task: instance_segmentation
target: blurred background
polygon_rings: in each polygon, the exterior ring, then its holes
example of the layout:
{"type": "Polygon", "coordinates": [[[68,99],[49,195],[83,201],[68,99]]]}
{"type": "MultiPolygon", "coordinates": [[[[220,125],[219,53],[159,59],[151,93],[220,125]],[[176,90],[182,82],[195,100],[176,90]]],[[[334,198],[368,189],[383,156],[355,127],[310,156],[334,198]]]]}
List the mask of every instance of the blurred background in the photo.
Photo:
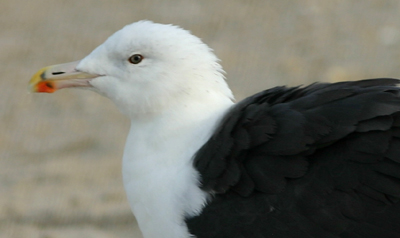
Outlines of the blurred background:
{"type": "Polygon", "coordinates": [[[84,237],[88,238],[141,237],[126,200],[121,177],[121,158],[129,123],[107,99],[89,91],[68,89],[51,95],[27,93],[27,84],[32,74],[43,66],[79,60],[89,53],[115,31],[127,24],[143,19],[179,25],[191,31],[214,49],[227,73],[227,79],[238,100],[269,87],[280,85],[299,85],[319,81],[329,82],[378,77],[400,77],[400,0],[333,0],[329,1],[309,0],[292,1],[288,0],[140,0],[90,0],[78,1],[56,0],[0,0],[0,238],[63,238],[84,237]]]}

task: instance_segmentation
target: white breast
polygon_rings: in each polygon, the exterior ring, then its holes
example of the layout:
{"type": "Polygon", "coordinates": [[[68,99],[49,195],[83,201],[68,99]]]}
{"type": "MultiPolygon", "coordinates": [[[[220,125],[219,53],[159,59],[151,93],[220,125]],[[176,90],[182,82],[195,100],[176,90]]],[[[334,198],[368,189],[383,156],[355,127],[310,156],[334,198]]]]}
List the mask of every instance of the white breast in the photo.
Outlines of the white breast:
{"type": "Polygon", "coordinates": [[[199,214],[206,202],[208,195],[199,188],[199,175],[192,165],[192,159],[197,150],[209,139],[216,125],[224,113],[233,103],[227,99],[215,101],[214,105],[206,107],[205,104],[192,104],[189,108],[187,105],[175,106],[173,112],[168,112],[161,116],[132,120],[131,129],[126,144],[123,161],[123,180],[131,208],[137,219],[140,228],[145,238],[186,238],[191,237],[184,221],[185,217],[199,214]]]}

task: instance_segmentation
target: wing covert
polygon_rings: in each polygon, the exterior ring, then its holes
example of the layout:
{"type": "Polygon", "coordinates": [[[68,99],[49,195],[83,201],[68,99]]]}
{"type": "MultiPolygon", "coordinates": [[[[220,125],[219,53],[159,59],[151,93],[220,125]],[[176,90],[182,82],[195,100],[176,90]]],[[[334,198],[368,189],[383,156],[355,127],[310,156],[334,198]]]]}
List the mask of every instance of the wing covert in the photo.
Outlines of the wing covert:
{"type": "MultiPolygon", "coordinates": [[[[284,223],[286,228],[273,227],[267,226],[265,231],[258,231],[257,234],[274,234],[279,237],[400,237],[400,228],[396,228],[400,218],[387,210],[389,206],[400,213],[400,206],[397,202],[400,198],[400,103],[399,88],[394,86],[400,81],[393,79],[374,79],[368,80],[330,84],[316,84],[303,88],[291,88],[279,87],[262,92],[239,103],[228,113],[213,136],[197,153],[194,160],[194,165],[201,175],[203,189],[216,196],[205,209],[202,215],[189,221],[189,227],[195,230],[197,224],[212,216],[210,209],[222,209],[217,212],[228,226],[238,225],[234,219],[251,219],[255,225],[257,222],[284,223]],[[258,204],[258,211],[250,210],[244,206],[242,210],[234,207],[241,203],[258,204]],[[222,207],[231,211],[224,217],[222,207]],[[222,204],[232,202],[232,207],[222,204]]],[[[238,230],[248,233],[248,226],[239,226],[238,230]]],[[[214,237],[208,234],[203,237],[214,237]]]]}

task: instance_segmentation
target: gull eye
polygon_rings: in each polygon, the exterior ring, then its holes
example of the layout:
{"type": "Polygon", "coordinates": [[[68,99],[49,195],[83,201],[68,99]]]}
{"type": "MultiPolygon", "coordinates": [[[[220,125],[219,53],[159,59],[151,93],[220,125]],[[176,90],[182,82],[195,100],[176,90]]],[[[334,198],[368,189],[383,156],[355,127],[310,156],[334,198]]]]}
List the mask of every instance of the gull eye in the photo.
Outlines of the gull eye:
{"type": "Polygon", "coordinates": [[[135,54],[133,55],[128,59],[130,63],[135,64],[136,64],[140,63],[143,59],[144,57],[142,55],[138,54],[135,54]]]}

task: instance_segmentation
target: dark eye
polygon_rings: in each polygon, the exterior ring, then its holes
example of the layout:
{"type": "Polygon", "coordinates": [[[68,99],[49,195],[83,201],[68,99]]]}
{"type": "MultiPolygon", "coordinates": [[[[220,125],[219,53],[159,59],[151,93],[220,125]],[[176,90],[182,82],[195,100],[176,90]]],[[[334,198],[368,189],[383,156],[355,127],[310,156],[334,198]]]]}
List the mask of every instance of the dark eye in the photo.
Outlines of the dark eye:
{"type": "Polygon", "coordinates": [[[139,54],[135,54],[133,55],[128,59],[130,63],[134,64],[138,64],[139,63],[143,60],[143,56],[139,54]]]}

